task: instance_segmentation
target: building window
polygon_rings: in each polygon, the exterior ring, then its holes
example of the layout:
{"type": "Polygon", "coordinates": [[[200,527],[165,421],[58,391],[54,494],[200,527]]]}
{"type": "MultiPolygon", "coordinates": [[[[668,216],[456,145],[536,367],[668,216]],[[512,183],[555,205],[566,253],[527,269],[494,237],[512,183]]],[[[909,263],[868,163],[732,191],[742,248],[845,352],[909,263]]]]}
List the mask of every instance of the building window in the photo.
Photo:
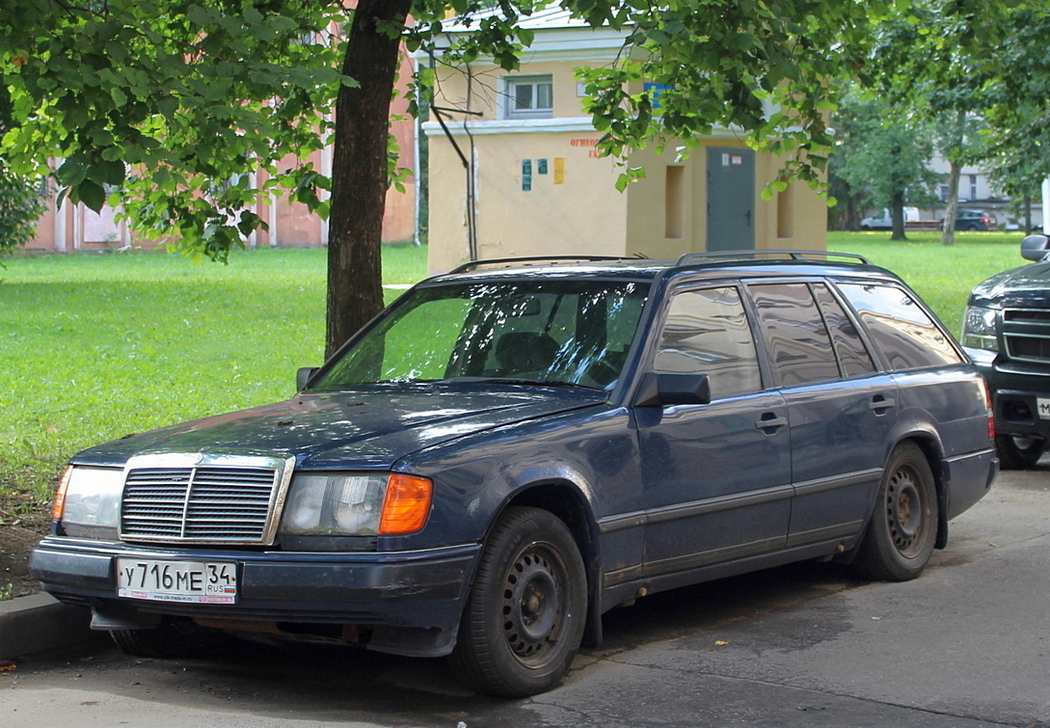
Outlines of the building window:
{"type": "Polygon", "coordinates": [[[506,118],[551,118],[553,114],[553,90],[552,77],[548,75],[510,77],[506,78],[506,118]]]}
{"type": "Polygon", "coordinates": [[[682,239],[684,235],[685,200],[684,187],[684,167],[680,166],[666,166],[665,189],[665,239],[682,239]]]}
{"type": "Polygon", "coordinates": [[[978,200],[978,176],[975,174],[970,174],[969,177],[970,194],[969,199],[972,200],[978,200]]]}

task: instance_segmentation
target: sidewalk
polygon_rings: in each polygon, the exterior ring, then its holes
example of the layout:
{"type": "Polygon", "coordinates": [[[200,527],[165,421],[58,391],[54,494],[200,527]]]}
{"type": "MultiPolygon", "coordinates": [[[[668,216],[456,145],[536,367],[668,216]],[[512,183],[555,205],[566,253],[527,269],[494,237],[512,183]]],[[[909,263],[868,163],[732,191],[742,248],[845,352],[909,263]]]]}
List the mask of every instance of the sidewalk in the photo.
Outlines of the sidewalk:
{"type": "Polygon", "coordinates": [[[23,657],[30,654],[73,645],[100,639],[101,633],[89,630],[90,612],[87,608],[61,604],[48,594],[41,593],[0,602],[0,661],[23,657]]]}

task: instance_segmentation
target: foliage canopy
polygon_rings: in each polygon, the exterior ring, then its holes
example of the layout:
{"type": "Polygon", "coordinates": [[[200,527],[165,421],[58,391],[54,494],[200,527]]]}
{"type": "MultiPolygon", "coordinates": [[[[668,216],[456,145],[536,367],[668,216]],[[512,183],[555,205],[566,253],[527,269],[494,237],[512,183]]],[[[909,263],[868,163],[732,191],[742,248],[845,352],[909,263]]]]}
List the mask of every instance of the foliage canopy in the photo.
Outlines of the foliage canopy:
{"type": "MultiPolygon", "coordinates": [[[[386,134],[371,121],[386,117],[395,68],[369,61],[404,42],[411,51],[437,47],[452,17],[476,28],[450,51],[465,60],[491,56],[502,68],[514,69],[533,36],[519,21],[548,4],[534,0],[452,0],[360,0],[349,10],[341,2],[298,0],[4,0],[0,21],[0,67],[17,125],[2,137],[0,152],[19,173],[44,172],[49,160],[62,160],[55,177],[70,197],[97,209],[111,196],[123,204],[134,225],[170,240],[185,253],[221,260],[252,230],[265,224],[248,207],[256,196],[284,192],[331,219],[329,301],[329,351],[380,308],[378,249],[382,198],[390,181],[386,134]],[[331,181],[309,163],[308,154],[335,140],[337,162],[331,181]],[[270,174],[256,190],[247,174],[261,168],[270,174]],[[339,165],[340,143],[356,162],[339,165]],[[278,162],[299,160],[286,169],[278,162]]],[[[787,155],[781,186],[792,175],[815,183],[824,167],[833,78],[864,72],[870,28],[900,0],[671,0],[657,4],[627,0],[562,0],[559,6],[589,24],[626,30],[621,64],[584,71],[595,127],[605,134],[600,148],[615,156],[668,137],[694,145],[715,127],[736,128],[756,148],[787,155]],[[650,91],[637,89],[643,79],[663,86],[658,110],[650,91]]]]}

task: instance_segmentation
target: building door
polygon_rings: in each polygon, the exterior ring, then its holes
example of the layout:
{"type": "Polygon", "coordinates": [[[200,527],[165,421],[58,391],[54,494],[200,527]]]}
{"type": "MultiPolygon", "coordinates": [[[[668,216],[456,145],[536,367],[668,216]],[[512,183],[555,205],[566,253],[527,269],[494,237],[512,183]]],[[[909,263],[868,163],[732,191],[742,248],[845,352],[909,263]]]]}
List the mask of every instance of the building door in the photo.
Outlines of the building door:
{"type": "Polygon", "coordinates": [[[724,250],[750,250],[755,248],[755,191],[754,152],[750,149],[709,147],[707,153],[707,230],[706,247],[707,251],[724,250]]]}

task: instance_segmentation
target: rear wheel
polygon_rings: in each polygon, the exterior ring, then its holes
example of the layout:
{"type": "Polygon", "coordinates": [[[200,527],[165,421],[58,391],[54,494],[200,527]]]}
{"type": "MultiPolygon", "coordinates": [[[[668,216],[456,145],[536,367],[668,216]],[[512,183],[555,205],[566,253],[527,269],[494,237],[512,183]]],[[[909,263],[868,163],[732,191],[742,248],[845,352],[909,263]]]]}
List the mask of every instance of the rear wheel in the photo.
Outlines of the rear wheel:
{"type": "Polygon", "coordinates": [[[471,593],[462,618],[457,643],[449,662],[460,680],[482,693],[519,698],[551,689],[567,672],[581,642],[586,617],[587,583],[583,562],[573,536],[563,522],[549,512],[534,508],[510,507],[498,522],[485,547],[471,593]]]}
{"type": "Polygon", "coordinates": [[[921,573],[931,557],[936,540],[938,519],[938,502],[933,474],[923,451],[913,443],[902,443],[892,452],[886,466],[869,526],[859,549],[854,565],[863,575],[875,579],[898,581],[913,579],[921,573]]]}
{"type": "Polygon", "coordinates": [[[1035,466],[1039,460],[1046,446],[1046,440],[1036,437],[1020,437],[1009,435],[997,435],[995,439],[996,447],[1002,468],[1007,469],[1027,469],[1035,466]]]}

